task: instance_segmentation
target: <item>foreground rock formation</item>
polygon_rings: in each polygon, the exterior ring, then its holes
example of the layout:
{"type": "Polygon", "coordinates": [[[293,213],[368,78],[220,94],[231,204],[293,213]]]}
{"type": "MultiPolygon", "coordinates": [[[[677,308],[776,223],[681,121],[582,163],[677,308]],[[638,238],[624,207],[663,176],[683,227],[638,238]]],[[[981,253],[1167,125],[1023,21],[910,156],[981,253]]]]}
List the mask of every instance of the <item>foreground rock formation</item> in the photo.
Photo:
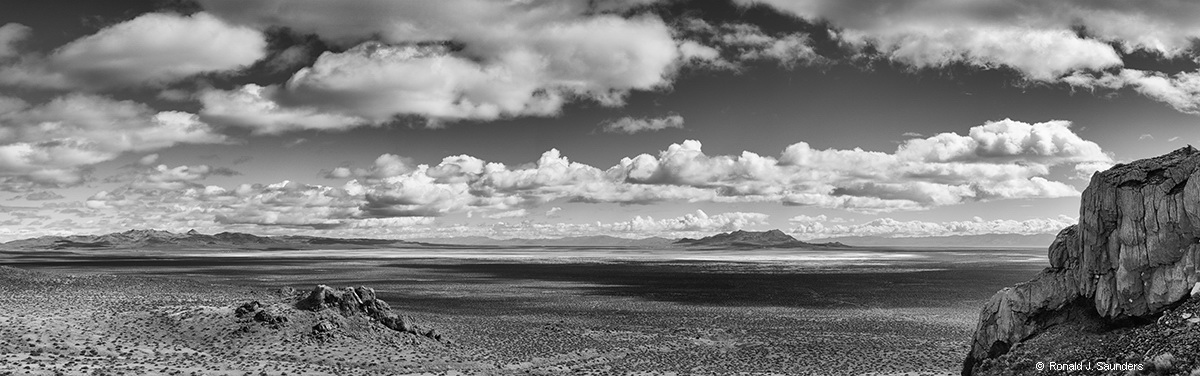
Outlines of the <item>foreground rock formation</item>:
{"type": "Polygon", "coordinates": [[[1012,346],[1037,334],[1052,326],[1084,317],[1095,317],[1110,324],[1149,321],[1164,311],[1184,301],[1198,281],[1197,266],[1200,260],[1200,151],[1189,146],[1162,156],[1117,166],[1093,176],[1082,196],[1079,223],[1062,230],[1049,248],[1050,267],[1032,280],[997,292],[983,308],[963,371],[964,375],[972,374],[982,361],[1007,353],[1012,346]]]}
{"type": "MultiPolygon", "coordinates": [[[[453,369],[466,373],[478,370],[492,371],[498,367],[478,361],[479,357],[445,339],[437,340],[388,328],[360,307],[344,312],[339,308],[299,308],[297,303],[312,295],[287,288],[277,292],[189,279],[104,274],[76,275],[0,267],[0,374],[45,375],[349,375],[444,374],[453,369]]],[[[378,309],[386,306],[380,300],[360,298],[378,309]]],[[[378,310],[381,317],[402,317],[389,311],[378,310]]]]}
{"type": "MultiPolygon", "coordinates": [[[[372,319],[389,328],[397,331],[421,335],[438,340],[442,340],[442,335],[435,329],[422,327],[414,324],[411,319],[394,313],[388,303],[376,297],[374,289],[362,286],[355,288],[347,287],[340,291],[325,285],[318,285],[303,299],[296,304],[296,308],[317,312],[329,309],[335,309],[344,316],[349,317],[363,315],[372,319]]],[[[321,333],[328,332],[334,325],[324,321],[314,326],[314,333],[321,333]]]]}

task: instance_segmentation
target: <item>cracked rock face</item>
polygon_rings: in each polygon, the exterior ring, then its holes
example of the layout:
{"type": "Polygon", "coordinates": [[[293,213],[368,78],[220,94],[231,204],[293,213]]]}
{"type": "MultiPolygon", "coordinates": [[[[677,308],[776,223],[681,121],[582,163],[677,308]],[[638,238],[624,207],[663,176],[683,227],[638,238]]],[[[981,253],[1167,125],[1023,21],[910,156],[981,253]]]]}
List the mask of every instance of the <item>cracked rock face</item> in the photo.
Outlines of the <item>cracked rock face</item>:
{"type": "Polygon", "coordinates": [[[1198,281],[1196,269],[1200,259],[1200,151],[1189,146],[1162,156],[1117,166],[1093,176],[1088,187],[1082,194],[1079,224],[1068,227],[1059,233],[1048,252],[1050,267],[1030,281],[998,291],[983,307],[970,352],[964,364],[964,374],[970,374],[979,361],[1001,355],[1010,347],[1068,316],[1059,314],[1069,305],[1082,305],[1093,308],[1100,317],[1112,321],[1153,316],[1187,297],[1198,281]]]}

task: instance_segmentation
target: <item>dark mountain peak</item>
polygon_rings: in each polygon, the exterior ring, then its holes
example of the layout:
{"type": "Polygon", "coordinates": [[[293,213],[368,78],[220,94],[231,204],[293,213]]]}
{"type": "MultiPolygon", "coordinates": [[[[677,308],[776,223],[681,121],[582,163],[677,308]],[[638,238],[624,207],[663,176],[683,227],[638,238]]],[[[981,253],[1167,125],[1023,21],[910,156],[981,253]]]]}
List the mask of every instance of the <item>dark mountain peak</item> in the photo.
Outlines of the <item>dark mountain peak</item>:
{"type": "Polygon", "coordinates": [[[260,238],[259,236],[251,234],[236,232],[221,232],[214,235],[215,237],[220,238],[227,238],[231,239],[240,238],[247,238],[245,239],[254,238],[260,238]]]}
{"type": "Polygon", "coordinates": [[[201,235],[199,232],[194,229],[190,229],[186,234],[186,235],[191,236],[201,235]]]}
{"type": "Polygon", "coordinates": [[[168,231],[151,229],[131,229],[119,234],[131,237],[143,237],[166,236],[171,236],[176,234],[168,231]]]}
{"type": "Polygon", "coordinates": [[[277,242],[275,241],[278,240],[270,237],[263,237],[251,234],[235,232],[222,232],[214,235],[212,237],[220,241],[238,244],[260,244],[277,242]]]}
{"type": "Polygon", "coordinates": [[[762,233],[765,235],[763,236],[774,237],[784,237],[793,238],[790,236],[785,234],[785,233],[778,229],[773,229],[762,233]]]}
{"type": "Polygon", "coordinates": [[[96,241],[104,241],[115,244],[134,242],[159,242],[180,237],[180,235],[167,231],[151,229],[131,229],[126,231],[118,233],[111,233],[97,237],[96,241]]]}
{"type": "Polygon", "coordinates": [[[701,246],[745,246],[768,247],[791,246],[798,246],[809,245],[777,229],[766,231],[758,232],[739,230],[727,233],[722,233],[699,239],[691,239],[685,238],[676,242],[676,244],[694,245],[701,246]]]}

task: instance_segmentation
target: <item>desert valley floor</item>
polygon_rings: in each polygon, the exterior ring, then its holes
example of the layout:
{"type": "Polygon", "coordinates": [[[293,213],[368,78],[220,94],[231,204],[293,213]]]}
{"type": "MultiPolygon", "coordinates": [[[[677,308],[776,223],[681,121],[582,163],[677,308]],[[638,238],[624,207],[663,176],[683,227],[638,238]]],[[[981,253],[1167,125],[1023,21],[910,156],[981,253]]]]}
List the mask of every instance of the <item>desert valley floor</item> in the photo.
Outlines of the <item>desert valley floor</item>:
{"type": "Polygon", "coordinates": [[[1046,263],[1043,249],[986,249],[698,250],[658,250],[533,247],[486,249],[398,249],[329,251],[125,251],[85,250],[0,253],[0,284],[0,375],[53,374],[160,375],[330,374],[557,374],[936,375],[957,373],[983,301],[999,289],[1031,278],[1046,263]],[[302,294],[320,283],[334,287],[370,286],[396,311],[439,333],[441,339],[368,327],[370,322],[339,321],[340,329],[317,337],[312,323],[327,319],[288,311],[289,287],[302,294]],[[289,322],[270,324],[241,317],[234,310],[252,300],[292,316],[289,322]]]}

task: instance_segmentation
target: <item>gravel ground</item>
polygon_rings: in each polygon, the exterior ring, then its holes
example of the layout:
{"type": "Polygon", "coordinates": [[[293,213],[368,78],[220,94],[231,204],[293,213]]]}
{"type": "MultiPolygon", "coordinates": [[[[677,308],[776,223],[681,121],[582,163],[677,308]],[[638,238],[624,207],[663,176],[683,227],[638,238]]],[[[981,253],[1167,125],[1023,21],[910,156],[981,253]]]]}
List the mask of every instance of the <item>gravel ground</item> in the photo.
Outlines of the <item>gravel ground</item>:
{"type": "Polygon", "coordinates": [[[1200,299],[1191,299],[1183,304],[1165,312],[1154,322],[1115,327],[1105,324],[1096,317],[1091,321],[1080,321],[1054,327],[1016,346],[1003,356],[984,363],[976,372],[980,375],[1183,375],[1200,375],[1200,299]]]}
{"type": "Polygon", "coordinates": [[[0,268],[0,374],[203,374],[226,375],[265,374],[603,375],[956,375],[982,302],[997,289],[1028,278],[1038,266],[979,257],[963,262],[960,255],[940,254],[901,263],[868,262],[862,265],[797,269],[794,263],[589,261],[548,263],[476,260],[344,258],[340,259],[200,256],[178,259],[162,255],[112,258],[83,255],[47,256],[19,259],[22,269],[0,268]],[[316,284],[372,287],[396,310],[445,335],[446,342],[393,331],[371,322],[339,322],[339,336],[314,337],[311,327],[323,318],[294,310],[279,288],[311,289],[316,284]],[[254,299],[291,320],[276,327],[235,315],[235,308],[254,299]]]}

